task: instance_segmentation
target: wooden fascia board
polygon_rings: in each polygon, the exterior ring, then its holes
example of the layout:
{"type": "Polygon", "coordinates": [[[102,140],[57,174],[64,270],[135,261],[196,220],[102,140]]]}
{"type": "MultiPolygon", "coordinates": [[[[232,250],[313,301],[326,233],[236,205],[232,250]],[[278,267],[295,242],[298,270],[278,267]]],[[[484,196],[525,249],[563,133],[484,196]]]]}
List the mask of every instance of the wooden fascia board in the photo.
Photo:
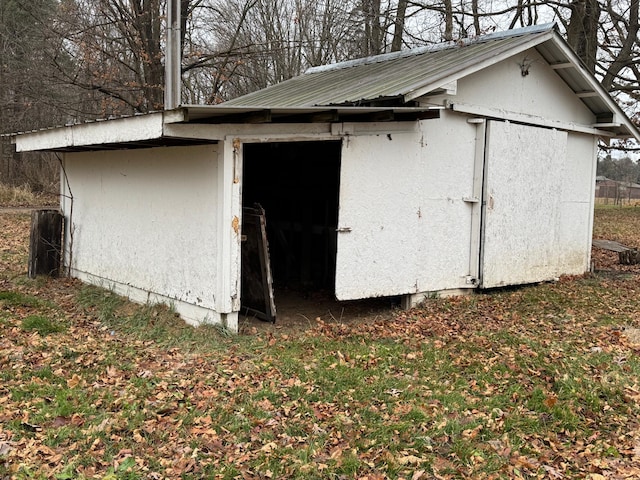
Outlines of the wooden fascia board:
{"type": "Polygon", "coordinates": [[[223,141],[230,136],[245,136],[279,138],[293,137],[298,138],[314,138],[320,136],[329,136],[331,131],[330,123],[292,124],[218,124],[196,123],[178,123],[174,124],[164,124],[163,133],[164,137],[191,139],[197,139],[213,141],[223,141]]]}
{"type": "Polygon", "coordinates": [[[554,128],[559,130],[570,131],[585,133],[602,137],[616,137],[616,133],[599,129],[589,125],[584,125],[547,119],[542,117],[514,112],[477,105],[452,102],[447,102],[446,107],[455,112],[487,118],[499,119],[517,123],[549,128],[554,128]]]}
{"type": "Polygon", "coordinates": [[[395,121],[393,122],[349,122],[298,124],[254,124],[250,125],[240,124],[169,124],[164,126],[164,136],[166,137],[215,141],[224,141],[229,138],[240,138],[244,141],[295,141],[333,139],[337,136],[354,135],[362,135],[416,131],[418,127],[418,121],[395,121]]]}
{"type": "Polygon", "coordinates": [[[171,121],[178,121],[185,118],[185,113],[181,111],[171,111],[169,112],[160,112],[143,115],[73,125],[21,134],[17,135],[14,140],[17,152],[72,149],[78,147],[98,146],[104,144],[110,145],[131,142],[137,142],[162,138],[164,124],[167,118],[171,121]]]}
{"type": "Polygon", "coordinates": [[[575,65],[571,62],[559,62],[561,63],[557,63],[549,64],[549,65],[552,70],[564,69],[571,68],[575,68],[575,65]]]}
{"type": "Polygon", "coordinates": [[[529,40],[514,46],[502,52],[497,55],[491,54],[480,60],[474,59],[459,67],[456,71],[433,80],[428,84],[417,87],[404,95],[404,101],[408,102],[426,95],[434,90],[484,69],[516,55],[552,38],[555,32],[550,31],[545,34],[537,36],[529,40]]]}
{"type": "Polygon", "coordinates": [[[593,91],[583,91],[581,92],[576,92],[577,97],[580,98],[589,98],[598,97],[600,96],[597,92],[593,91]]]}
{"type": "Polygon", "coordinates": [[[72,145],[72,134],[71,127],[62,127],[58,128],[19,134],[12,138],[12,142],[15,144],[17,152],[21,152],[47,150],[53,150],[68,147],[72,145]]]}

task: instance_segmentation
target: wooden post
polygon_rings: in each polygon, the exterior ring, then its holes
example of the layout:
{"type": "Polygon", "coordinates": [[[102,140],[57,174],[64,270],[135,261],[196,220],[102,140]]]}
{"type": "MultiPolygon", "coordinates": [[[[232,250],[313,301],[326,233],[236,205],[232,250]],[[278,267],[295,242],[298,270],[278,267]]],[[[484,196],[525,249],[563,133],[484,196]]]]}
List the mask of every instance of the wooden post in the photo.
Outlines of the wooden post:
{"type": "Polygon", "coordinates": [[[60,274],[63,215],[57,210],[36,210],[32,211],[28,273],[29,278],[34,278],[40,274],[56,277],[60,274]]]}

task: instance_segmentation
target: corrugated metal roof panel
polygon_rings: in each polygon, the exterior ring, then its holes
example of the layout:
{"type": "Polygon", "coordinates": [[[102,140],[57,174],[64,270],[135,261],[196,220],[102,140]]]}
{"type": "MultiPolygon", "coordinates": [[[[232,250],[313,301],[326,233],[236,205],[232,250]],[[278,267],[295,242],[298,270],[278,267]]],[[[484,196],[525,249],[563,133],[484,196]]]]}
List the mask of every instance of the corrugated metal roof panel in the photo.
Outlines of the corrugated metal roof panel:
{"type": "Polygon", "coordinates": [[[415,90],[464,71],[470,66],[533,41],[540,36],[548,35],[554,26],[546,26],[533,29],[514,30],[508,36],[504,33],[482,37],[474,40],[448,44],[439,48],[423,48],[366,58],[344,63],[310,69],[303,75],[224,103],[230,106],[300,107],[326,105],[358,105],[388,99],[401,99],[415,90]]]}
{"type": "Polygon", "coordinates": [[[395,106],[410,105],[410,101],[431,93],[436,93],[448,83],[531,48],[535,48],[552,67],[560,78],[580,97],[583,102],[597,117],[597,127],[603,127],[619,137],[632,136],[640,140],[640,133],[616,103],[602,87],[558,33],[554,23],[492,34],[473,39],[353,60],[336,64],[311,68],[305,74],[253,93],[225,102],[220,106],[245,107],[254,109],[303,108],[318,106],[395,106]]]}

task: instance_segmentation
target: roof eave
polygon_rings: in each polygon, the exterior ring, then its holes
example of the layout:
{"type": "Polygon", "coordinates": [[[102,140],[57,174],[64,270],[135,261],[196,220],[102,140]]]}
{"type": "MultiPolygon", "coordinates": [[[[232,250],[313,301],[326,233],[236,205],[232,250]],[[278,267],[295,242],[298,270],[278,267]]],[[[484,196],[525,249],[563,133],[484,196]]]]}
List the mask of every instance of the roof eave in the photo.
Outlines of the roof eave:
{"type": "MultiPolygon", "coordinates": [[[[576,72],[578,72],[582,79],[589,84],[593,92],[597,94],[599,99],[604,103],[614,119],[616,120],[613,130],[607,130],[613,132],[616,138],[634,138],[640,142],[640,132],[618,104],[588,70],[584,64],[558,32],[554,32],[552,39],[554,43],[562,52],[565,57],[572,65],[576,72]]],[[[600,112],[594,112],[597,116],[600,112]]]]}
{"type": "Polygon", "coordinates": [[[269,109],[258,106],[232,107],[213,105],[187,105],[174,110],[122,118],[87,123],[16,134],[11,138],[18,152],[37,151],[72,152],[77,151],[145,148],[157,146],[188,145],[200,143],[209,143],[215,140],[207,136],[194,136],[178,137],[167,134],[165,126],[179,124],[225,124],[231,131],[237,124],[262,124],[266,123],[281,124],[301,123],[378,122],[412,122],[423,119],[439,117],[440,107],[294,107],[269,109]]]}
{"type": "Polygon", "coordinates": [[[130,143],[154,141],[162,137],[164,124],[168,122],[177,122],[185,119],[187,115],[186,109],[179,109],[169,111],[159,112],[107,120],[90,122],[36,131],[18,133],[12,137],[12,141],[16,146],[16,152],[35,151],[61,151],[77,149],[94,145],[116,145],[130,143]]]}

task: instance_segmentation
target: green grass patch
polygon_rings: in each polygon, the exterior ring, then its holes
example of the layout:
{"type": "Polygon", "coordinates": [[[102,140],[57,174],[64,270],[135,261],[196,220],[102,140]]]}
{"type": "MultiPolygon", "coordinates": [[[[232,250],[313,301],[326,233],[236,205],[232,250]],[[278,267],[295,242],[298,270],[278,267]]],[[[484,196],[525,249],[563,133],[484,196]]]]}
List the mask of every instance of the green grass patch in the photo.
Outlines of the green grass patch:
{"type": "Polygon", "coordinates": [[[210,351],[216,347],[223,348],[230,337],[229,333],[225,331],[218,325],[202,325],[196,328],[185,323],[176,313],[172,307],[163,304],[147,305],[137,305],[133,304],[111,291],[93,286],[83,286],[78,293],[78,303],[87,310],[95,312],[98,318],[106,328],[145,341],[149,341],[170,348],[178,346],[182,348],[188,348],[193,351],[210,351]]]}
{"type": "Polygon", "coordinates": [[[42,336],[58,333],[65,331],[66,327],[58,321],[49,318],[41,315],[30,315],[23,319],[21,325],[23,330],[28,331],[35,331],[42,336]]]}
{"type": "Polygon", "coordinates": [[[43,306],[44,302],[34,296],[18,292],[12,291],[0,291],[0,308],[5,307],[30,307],[35,308],[43,306]]]}

